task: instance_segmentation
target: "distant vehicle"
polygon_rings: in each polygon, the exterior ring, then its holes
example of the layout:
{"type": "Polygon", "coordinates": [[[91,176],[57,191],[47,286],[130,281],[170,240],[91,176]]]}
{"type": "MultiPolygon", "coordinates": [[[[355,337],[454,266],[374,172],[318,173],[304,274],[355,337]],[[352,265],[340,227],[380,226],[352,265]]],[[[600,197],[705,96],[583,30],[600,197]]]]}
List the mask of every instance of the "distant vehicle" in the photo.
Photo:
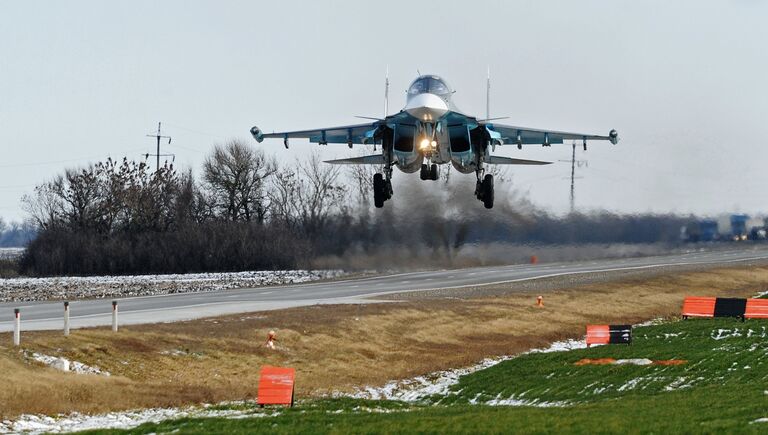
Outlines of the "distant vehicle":
{"type": "Polygon", "coordinates": [[[703,219],[703,220],[691,222],[682,228],[682,239],[689,242],[710,242],[718,240],[720,238],[718,222],[712,219],[703,219]]]}
{"type": "Polygon", "coordinates": [[[748,220],[749,220],[749,216],[744,214],[735,214],[730,216],[731,230],[731,239],[734,241],[743,241],[748,239],[748,233],[746,225],[748,220]]]}
{"type": "Polygon", "coordinates": [[[765,228],[766,227],[752,227],[749,238],[751,240],[764,240],[768,237],[768,233],[765,228]]]}
{"type": "Polygon", "coordinates": [[[291,138],[304,138],[321,145],[334,144],[371,144],[381,146],[381,154],[333,160],[325,163],[345,164],[381,165],[384,172],[373,175],[374,204],[379,209],[393,194],[391,179],[394,166],[406,173],[420,172],[421,180],[438,180],[438,165],[450,163],[461,173],[475,173],[477,180],[474,195],[489,209],[493,207],[494,199],[493,175],[485,173],[485,164],[526,165],[543,165],[552,163],[491,155],[497,146],[511,144],[522,150],[523,145],[541,145],[562,144],[565,140],[581,141],[585,151],[589,140],[607,140],[616,145],[619,139],[616,130],[611,130],[607,136],[504,125],[494,123],[498,118],[479,119],[461,112],[452,102],[453,91],[443,79],[435,75],[421,75],[412,82],[407,91],[406,106],[393,116],[387,113],[388,80],[385,89],[385,115],[384,119],[362,117],[374,121],[361,124],[297,131],[265,133],[256,126],[249,130],[256,141],[262,142],[264,138],[282,138],[287,149],[291,138]]]}

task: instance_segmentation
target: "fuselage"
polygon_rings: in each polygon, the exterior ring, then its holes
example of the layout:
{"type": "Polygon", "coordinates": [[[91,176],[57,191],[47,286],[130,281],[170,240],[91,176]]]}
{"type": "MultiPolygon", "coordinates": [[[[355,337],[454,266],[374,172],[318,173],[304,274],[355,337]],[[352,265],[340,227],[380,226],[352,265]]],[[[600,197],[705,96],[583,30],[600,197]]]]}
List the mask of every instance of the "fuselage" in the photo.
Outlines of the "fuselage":
{"type": "Polygon", "coordinates": [[[422,75],[415,79],[408,88],[405,108],[401,113],[407,114],[407,119],[389,125],[394,131],[393,159],[400,170],[410,173],[419,170],[424,163],[444,164],[451,162],[456,169],[464,173],[470,173],[476,170],[479,156],[484,152],[484,148],[478,149],[477,144],[473,144],[470,135],[470,130],[475,127],[463,123],[459,125],[450,125],[448,117],[453,113],[458,113],[451,99],[453,92],[444,80],[434,75],[422,75]]]}

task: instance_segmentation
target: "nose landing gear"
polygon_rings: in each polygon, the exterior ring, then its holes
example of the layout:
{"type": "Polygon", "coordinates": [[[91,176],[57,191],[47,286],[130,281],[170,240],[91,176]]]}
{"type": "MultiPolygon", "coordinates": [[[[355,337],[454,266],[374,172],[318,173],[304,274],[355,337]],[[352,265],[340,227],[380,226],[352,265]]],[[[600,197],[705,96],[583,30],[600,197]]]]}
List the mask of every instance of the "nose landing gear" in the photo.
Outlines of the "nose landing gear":
{"type": "Polygon", "coordinates": [[[493,175],[487,174],[481,179],[481,173],[479,170],[477,173],[477,180],[475,194],[478,200],[482,201],[486,209],[490,209],[493,208],[494,200],[494,192],[493,175]]]}
{"type": "Polygon", "coordinates": [[[425,165],[427,164],[422,164],[421,168],[420,175],[421,180],[431,180],[436,181],[439,175],[438,168],[436,164],[431,164],[431,166],[425,165]]]}

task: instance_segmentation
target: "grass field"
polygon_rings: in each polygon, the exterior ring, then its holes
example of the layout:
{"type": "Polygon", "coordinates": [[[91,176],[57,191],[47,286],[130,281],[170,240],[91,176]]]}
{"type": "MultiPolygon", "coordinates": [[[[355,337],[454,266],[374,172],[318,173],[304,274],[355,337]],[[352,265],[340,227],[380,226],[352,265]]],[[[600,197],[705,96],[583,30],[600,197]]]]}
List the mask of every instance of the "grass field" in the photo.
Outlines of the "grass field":
{"type": "Polygon", "coordinates": [[[301,399],[316,398],[335,391],[350,392],[365,386],[381,386],[394,379],[405,379],[435,371],[470,366],[485,358],[513,354],[584,334],[584,323],[635,323],[655,317],[668,317],[679,312],[684,295],[691,294],[746,297],[768,288],[768,266],[728,268],[686,273],[673,273],[542,291],[546,307],[536,309],[534,293],[510,290],[508,285],[498,284],[499,296],[410,299],[396,303],[308,307],[228,316],[184,322],[127,326],[115,334],[108,328],[74,330],[68,338],[56,331],[22,333],[23,350],[64,357],[109,371],[112,377],[86,376],[60,372],[29,360],[10,344],[10,334],[0,334],[0,379],[7,387],[0,390],[0,419],[12,419],[21,414],[99,413],[146,408],[173,407],[255,398],[259,367],[265,364],[295,367],[298,375],[297,396],[301,399]],[[270,328],[278,331],[278,350],[271,351],[262,346],[270,328]]]}
{"type": "MultiPolygon", "coordinates": [[[[641,433],[766,433],[768,425],[768,400],[768,321],[742,321],[732,319],[679,321],[635,328],[633,345],[602,346],[564,352],[527,354],[464,377],[446,396],[433,396],[416,403],[343,399],[306,401],[291,409],[265,412],[254,407],[254,418],[236,419],[187,419],[140,426],[130,433],[253,433],[508,433],[512,432],[641,433]],[[685,360],[681,365],[574,365],[584,358],[685,360]]],[[[91,433],[123,433],[118,430],[91,433]]]]}

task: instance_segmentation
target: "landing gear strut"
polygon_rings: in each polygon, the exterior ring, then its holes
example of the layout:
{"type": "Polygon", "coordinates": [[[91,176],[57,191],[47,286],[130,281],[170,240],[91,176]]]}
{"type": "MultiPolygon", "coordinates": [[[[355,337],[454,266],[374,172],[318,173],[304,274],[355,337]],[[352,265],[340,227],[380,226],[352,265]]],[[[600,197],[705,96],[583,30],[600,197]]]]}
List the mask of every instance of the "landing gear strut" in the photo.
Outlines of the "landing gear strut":
{"type": "Polygon", "coordinates": [[[486,209],[490,209],[493,208],[494,200],[494,192],[493,175],[487,174],[481,179],[482,171],[477,171],[477,181],[475,193],[478,200],[482,201],[486,209]]]}
{"type": "Polygon", "coordinates": [[[431,164],[431,166],[425,165],[427,164],[422,164],[421,167],[420,176],[421,180],[437,180],[439,175],[438,168],[436,164],[431,164]]]}
{"type": "Polygon", "coordinates": [[[383,173],[378,173],[374,174],[373,179],[374,201],[375,208],[382,208],[385,201],[391,199],[393,192],[391,180],[391,168],[385,168],[386,174],[386,180],[383,173]]]}

